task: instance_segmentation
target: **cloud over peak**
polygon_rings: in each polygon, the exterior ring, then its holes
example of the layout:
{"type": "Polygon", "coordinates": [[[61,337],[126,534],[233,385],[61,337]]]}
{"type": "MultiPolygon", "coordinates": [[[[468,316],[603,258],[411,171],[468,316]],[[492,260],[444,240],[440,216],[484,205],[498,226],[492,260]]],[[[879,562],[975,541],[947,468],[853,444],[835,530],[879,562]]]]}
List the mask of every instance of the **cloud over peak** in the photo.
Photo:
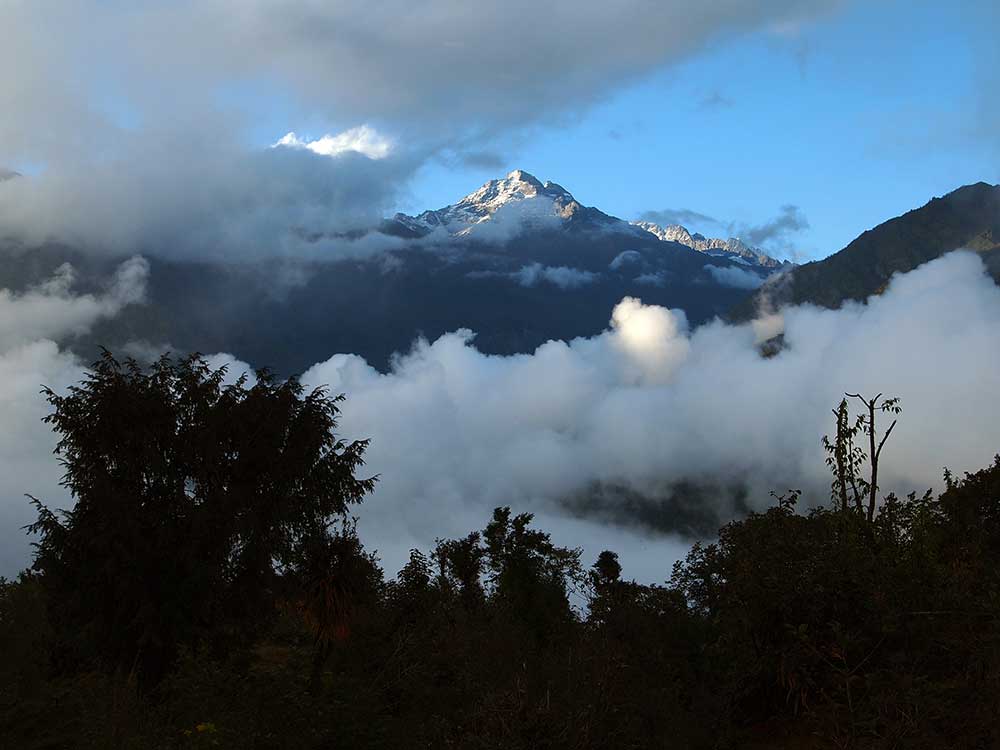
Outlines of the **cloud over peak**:
{"type": "Polygon", "coordinates": [[[641,78],[690,55],[721,35],[764,30],[774,23],[812,17],[840,0],[729,0],[717,4],[646,0],[462,3],[449,0],[321,3],[310,0],[187,0],[138,0],[127,5],[99,0],[0,3],[4,40],[0,52],[0,164],[33,165],[31,179],[5,182],[0,189],[0,226],[28,243],[56,239],[120,252],[205,252],[287,253],[290,225],[311,235],[354,231],[403,191],[417,169],[431,159],[464,154],[477,163],[497,163],[489,148],[497,139],[580,112],[641,78]],[[316,123],[333,134],[310,140],[288,133],[275,151],[337,156],[336,174],[291,159],[258,159],[256,137],[261,120],[278,112],[285,121],[316,123]],[[346,162],[345,157],[363,155],[380,167],[346,162]],[[380,133],[392,131],[399,145],[380,133]]]}

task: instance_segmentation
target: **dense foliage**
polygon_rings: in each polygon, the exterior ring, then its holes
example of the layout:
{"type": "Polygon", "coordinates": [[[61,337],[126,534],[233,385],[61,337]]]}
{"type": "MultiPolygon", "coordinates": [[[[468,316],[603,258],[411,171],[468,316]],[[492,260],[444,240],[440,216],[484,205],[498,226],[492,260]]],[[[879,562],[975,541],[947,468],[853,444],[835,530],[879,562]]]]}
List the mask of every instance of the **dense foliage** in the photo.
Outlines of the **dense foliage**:
{"type": "Polygon", "coordinates": [[[525,515],[498,508],[483,530],[418,552],[388,581],[347,520],[329,524],[371,487],[354,478],[365,445],[305,439],[335,428],[336,401],[267,379],[227,386],[198,359],[160,363],[148,373],[108,357],[78,391],[50,396],[77,508],[60,519],[41,507],[36,567],[0,587],[0,736],[9,747],[500,748],[758,747],[985,748],[1000,745],[1000,459],[993,466],[960,479],[947,474],[941,495],[883,496],[870,517],[866,498],[877,484],[857,468],[872,457],[845,441],[871,442],[878,425],[837,415],[838,434],[829,443],[834,482],[830,505],[802,513],[797,491],[780,496],[772,509],[726,524],[713,544],[696,544],[663,585],[641,585],[624,577],[616,553],[607,550],[587,569],[578,551],[559,547],[525,515]],[[155,662],[145,661],[151,642],[157,645],[155,662]]]}
{"type": "Polygon", "coordinates": [[[354,472],[361,465],[365,442],[345,444],[334,437],[339,402],[319,390],[306,394],[296,380],[277,382],[268,372],[259,372],[251,386],[245,377],[225,385],[225,369],[213,370],[197,356],[176,361],[164,356],[146,372],[132,360],[122,364],[106,353],[83,382],[64,396],[45,390],[54,410],[47,419],[61,437],[57,449],[66,469],[64,482],[76,499],[76,506],[58,516],[38,502],[39,518],[31,529],[40,535],[34,567],[51,595],[50,608],[61,629],[57,658],[60,666],[80,666],[92,661],[157,682],[175,658],[179,645],[196,646],[207,640],[223,646],[236,635],[251,637],[272,607],[281,571],[312,563],[302,560],[329,545],[329,521],[370,492],[374,481],[355,479],[354,472]]]}

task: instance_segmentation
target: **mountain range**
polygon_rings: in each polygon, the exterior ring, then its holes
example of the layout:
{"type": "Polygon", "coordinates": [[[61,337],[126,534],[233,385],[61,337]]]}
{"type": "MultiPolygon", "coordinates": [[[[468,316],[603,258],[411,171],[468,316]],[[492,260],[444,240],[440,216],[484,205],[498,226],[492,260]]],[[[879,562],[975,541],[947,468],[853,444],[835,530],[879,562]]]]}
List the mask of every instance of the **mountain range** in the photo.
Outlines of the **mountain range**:
{"type": "MultiPolygon", "coordinates": [[[[463,327],[476,332],[475,346],[485,353],[504,354],[532,351],[547,340],[590,336],[606,328],[611,308],[626,296],[684,311],[692,327],[717,317],[745,320],[763,306],[805,302],[831,306],[879,292],[891,275],[961,246],[980,250],[995,273],[1000,262],[1000,186],[970,185],[866,232],[837,255],[796,268],[734,238],[706,238],[679,226],[626,221],[580,203],[564,187],[517,170],[490,182],[451,205],[413,215],[397,214],[366,233],[325,239],[349,248],[360,239],[373,251],[296,260],[273,258],[243,263],[151,255],[147,299],[64,344],[89,359],[101,344],[113,350],[226,352],[282,374],[296,373],[338,352],[354,352],[382,370],[420,336],[431,339],[463,327]]],[[[0,269],[0,287],[21,290],[49,277],[64,261],[74,264],[79,292],[99,290],[119,260],[62,245],[49,244],[8,254],[0,269]]]]}

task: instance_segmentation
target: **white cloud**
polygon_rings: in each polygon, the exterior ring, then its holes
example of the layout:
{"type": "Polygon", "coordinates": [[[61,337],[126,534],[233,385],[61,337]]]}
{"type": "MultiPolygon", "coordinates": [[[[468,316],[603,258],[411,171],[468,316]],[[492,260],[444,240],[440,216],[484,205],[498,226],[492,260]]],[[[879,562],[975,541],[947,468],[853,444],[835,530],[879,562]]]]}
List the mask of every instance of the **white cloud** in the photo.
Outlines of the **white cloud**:
{"type": "Polygon", "coordinates": [[[584,270],[563,266],[552,267],[543,265],[539,263],[534,263],[523,267],[511,276],[523,287],[533,287],[543,283],[548,283],[563,289],[572,289],[592,283],[598,278],[598,274],[584,270]]]}
{"type": "Polygon", "coordinates": [[[702,269],[710,275],[715,282],[726,286],[748,290],[759,288],[766,280],[752,271],[732,266],[719,266],[708,264],[702,269]]]}
{"type": "Polygon", "coordinates": [[[0,288],[0,352],[41,339],[56,339],[85,333],[100,319],[114,316],[126,305],[143,301],[149,269],[148,261],[136,255],[119,267],[106,292],[101,295],[71,293],[71,288],[75,279],[75,272],[70,264],[63,264],[50,279],[21,293],[0,288]]]}
{"type": "Polygon", "coordinates": [[[638,251],[632,250],[620,252],[609,264],[609,269],[614,270],[621,270],[625,265],[630,264],[641,263],[642,257],[638,251]]]}
{"type": "Polygon", "coordinates": [[[986,466],[1000,446],[1000,406],[995,397],[995,373],[1000,371],[1000,293],[973,254],[954,254],[893,280],[885,296],[835,311],[804,307],[786,310],[782,324],[788,348],[770,360],[760,357],[754,325],[731,326],[717,322],[690,333],[677,313],[629,299],[616,306],[610,331],[590,339],[547,343],[530,355],[488,356],[474,350],[472,333],[460,331],[417,346],[383,375],[354,355],[337,355],[307,371],[303,380],[348,393],[341,430],[348,437],[373,437],[368,468],[382,476],[377,492],[360,510],[362,534],[381,553],[390,571],[401,564],[410,545],[427,548],[437,536],[462,534],[481,526],[491,508],[502,503],[538,513],[563,544],[586,544],[588,556],[617,545],[629,574],[653,581],[668,576],[672,557],[681,549],[676,538],[609,527],[607,519],[567,519],[561,500],[598,482],[622,484],[653,497],[677,480],[748,483],[756,506],[769,503],[769,490],[802,487],[810,503],[826,502],[829,483],[819,437],[831,431],[830,411],[845,391],[901,395],[905,410],[882,459],[883,487],[903,491],[937,485],[944,464],[958,471],[986,466]]]}
{"type": "Polygon", "coordinates": [[[367,125],[361,125],[335,135],[328,134],[310,141],[300,139],[295,132],[289,132],[275,143],[272,147],[283,147],[307,149],[317,154],[328,156],[336,156],[346,152],[356,152],[373,159],[381,159],[390,155],[394,148],[394,143],[367,125]]]}
{"type": "Polygon", "coordinates": [[[61,392],[85,376],[85,367],[72,355],[63,351],[51,340],[40,340],[0,352],[0,411],[4,415],[0,430],[0,576],[10,577],[30,563],[30,541],[22,527],[35,520],[35,513],[25,497],[25,492],[50,501],[55,507],[66,508],[71,506],[70,498],[59,483],[63,471],[52,454],[57,441],[49,426],[41,422],[50,410],[39,390],[43,384],[61,392]]]}
{"type": "Polygon", "coordinates": [[[21,528],[35,519],[24,492],[53,500],[58,507],[69,507],[70,500],[59,482],[63,470],[52,455],[56,440],[50,428],[40,420],[50,411],[40,391],[43,384],[61,392],[84,377],[85,369],[75,356],[60,349],[56,342],[85,332],[98,320],[118,314],[125,305],[143,301],[149,264],[136,256],[119,266],[103,295],[73,294],[74,272],[68,264],[61,267],[50,279],[23,293],[0,290],[0,428],[0,575],[10,576],[28,563],[29,541],[21,528]]]}

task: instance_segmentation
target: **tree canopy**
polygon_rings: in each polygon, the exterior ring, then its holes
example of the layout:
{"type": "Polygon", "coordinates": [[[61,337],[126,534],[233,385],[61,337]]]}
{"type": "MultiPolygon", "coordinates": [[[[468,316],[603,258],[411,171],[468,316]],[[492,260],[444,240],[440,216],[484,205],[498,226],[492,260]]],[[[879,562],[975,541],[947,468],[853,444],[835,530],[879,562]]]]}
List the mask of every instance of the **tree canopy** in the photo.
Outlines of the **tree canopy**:
{"type": "Polygon", "coordinates": [[[342,396],[331,397],[323,388],[307,393],[296,379],[280,381],[266,370],[226,383],[226,368],[213,369],[199,356],[175,359],[165,356],[146,369],[133,360],[119,361],[106,351],[81,384],[62,394],[44,390],[54,411],[46,418],[60,438],[56,451],[65,468],[64,485],[72,492],[76,506],[56,514],[38,502],[39,519],[30,529],[39,535],[34,566],[53,593],[62,629],[71,634],[64,657],[73,660],[95,658],[158,680],[176,656],[178,646],[252,629],[265,617],[279,577],[328,544],[330,523],[371,492],[375,479],[357,479],[367,441],[344,442],[334,435],[342,396]]]}

